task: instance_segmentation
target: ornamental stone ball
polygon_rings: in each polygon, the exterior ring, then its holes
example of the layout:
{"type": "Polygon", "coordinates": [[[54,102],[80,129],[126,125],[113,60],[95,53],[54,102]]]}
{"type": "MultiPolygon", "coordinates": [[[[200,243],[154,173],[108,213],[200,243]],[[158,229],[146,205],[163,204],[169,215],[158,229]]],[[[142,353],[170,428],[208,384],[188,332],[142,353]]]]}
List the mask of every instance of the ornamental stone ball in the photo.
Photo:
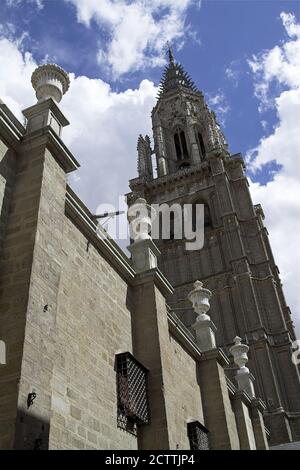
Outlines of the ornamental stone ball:
{"type": "Polygon", "coordinates": [[[35,90],[38,102],[44,101],[51,98],[57,103],[61,102],[62,97],[67,91],[70,85],[70,81],[68,75],[62,68],[55,64],[45,64],[35,69],[31,77],[31,81],[32,85],[35,90]]]}

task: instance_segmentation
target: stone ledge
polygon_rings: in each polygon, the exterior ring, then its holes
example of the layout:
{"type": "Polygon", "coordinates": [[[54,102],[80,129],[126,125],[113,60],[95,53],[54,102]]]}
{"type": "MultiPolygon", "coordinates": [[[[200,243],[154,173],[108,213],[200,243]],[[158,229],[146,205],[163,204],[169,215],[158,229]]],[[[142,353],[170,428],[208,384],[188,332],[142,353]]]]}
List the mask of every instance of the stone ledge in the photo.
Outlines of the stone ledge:
{"type": "Polygon", "coordinates": [[[198,362],[201,359],[202,353],[200,349],[197,345],[191,333],[174,313],[173,311],[168,312],[168,316],[169,330],[173,335],[187,350],[198,362]]]}
{"type": "Polygon", "coordinates": [[[66,199],[66,205],[65,209],[66,213],[72,221],[87,238],[87,239],[91,241],[104,257],[116,270],[118,274],[131,284],[135,277],[135,271],[131,266],[128,259],[125,254],[103,229],[101,230],[92,219],[88,210],[68,186],[67,188],[66,199]]]}
{"type": "Polygon", "coordinates": [[[223,366],[227,366],[230,364],[230,360],[229,359],[225,353],[221,348],[218,348],[203,352],[202,355],[201,360],[211,360],[213,359],[217,361],[223,366]]]}
{"type": "Polygon", "coordinates": [[[1,134],[10,146],[11,145],[14,149],[17,149],[23,136],[25,133],[25,129],[23,126],[13,114],[7,106],[7,105],[0,100],[0,126],[1,134]]]}

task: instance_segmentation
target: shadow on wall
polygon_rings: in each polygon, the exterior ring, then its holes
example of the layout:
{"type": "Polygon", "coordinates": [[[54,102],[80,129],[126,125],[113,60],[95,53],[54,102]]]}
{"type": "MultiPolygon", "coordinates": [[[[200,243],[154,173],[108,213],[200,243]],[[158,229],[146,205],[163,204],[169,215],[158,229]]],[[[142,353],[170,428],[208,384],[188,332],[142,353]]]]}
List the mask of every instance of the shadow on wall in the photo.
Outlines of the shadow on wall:
{"type": "Polygon", "coordinates": [[[49,423],[39,418],[32,415],[29,415],[27,411],[22,410],[18,410],[17,414],[16,425],[16,433],[14,445],[14,450],[48,450],[49,446],[49,430],[50,428],[49,423]]]}

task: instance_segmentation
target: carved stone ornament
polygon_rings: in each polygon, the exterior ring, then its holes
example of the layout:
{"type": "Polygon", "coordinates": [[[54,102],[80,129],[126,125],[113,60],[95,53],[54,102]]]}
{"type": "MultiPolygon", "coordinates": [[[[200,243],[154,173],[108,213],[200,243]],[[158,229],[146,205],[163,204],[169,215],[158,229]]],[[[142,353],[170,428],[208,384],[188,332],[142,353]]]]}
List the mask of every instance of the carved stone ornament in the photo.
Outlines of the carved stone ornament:
{"type": "Polygon", "coordinates": [[[67,91],[70,85],[70,81],[68,75],[62,68],[55,64],[45,64],[35,69],[32,75],[31,80],[32,85],[36,93],[36,96],[39,102],[52,98],[55,102],[59,103],[61,101],[62,97],[67,91]]]}

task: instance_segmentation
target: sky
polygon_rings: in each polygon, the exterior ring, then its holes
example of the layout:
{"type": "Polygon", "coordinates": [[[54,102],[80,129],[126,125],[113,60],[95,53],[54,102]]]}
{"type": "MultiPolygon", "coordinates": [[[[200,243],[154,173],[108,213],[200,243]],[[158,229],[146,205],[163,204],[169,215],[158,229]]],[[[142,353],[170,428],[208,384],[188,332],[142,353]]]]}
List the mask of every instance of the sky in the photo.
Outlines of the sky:
{"type": "Polygon", "coordinates": [[[165,46],[166,40],[171,42],[176,60],[181,63],[205,96],[207,103],[215,111],[227,139],[231,153],[241,152],[247,163],[247,174],[254,203],[262,203],[267,227],[288,303],[294,313],[294,318],[300,332],[300,305],[298,292],[300,283],[300,251],[298,245],[300,226],[300,193],[299,189],[300,167],[300,46],[299,1],[289,0],[0,0],[0,96],[22,122],[22,110],[36,101],[29,77],[38,64],[54,61],[70,73],[71,87],[59,105],[72,125],[64,130],[63,139],[80,163],[81,168],[69,177],[69,183],[93,212],[105,210],[111,203],[115,206],[120,196],[128,192],[128,180],[136,176],[136,142],[139,134],[151,134],[151,111],[156,101],[157,87],[166,61],[165,46]]]}

